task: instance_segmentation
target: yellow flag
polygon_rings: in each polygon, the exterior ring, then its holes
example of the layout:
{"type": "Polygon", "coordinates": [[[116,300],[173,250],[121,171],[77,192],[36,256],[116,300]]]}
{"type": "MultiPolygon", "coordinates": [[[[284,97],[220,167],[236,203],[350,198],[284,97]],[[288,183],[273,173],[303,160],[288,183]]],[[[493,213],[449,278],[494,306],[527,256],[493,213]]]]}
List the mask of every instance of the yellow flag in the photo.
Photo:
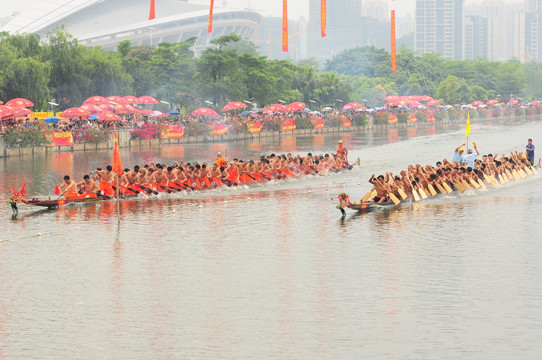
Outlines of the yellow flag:
{"type": "Polygon", "coordinates": [[[471,131],[470,120],[470,115],[469,111],[467,115],[466,132],[466,137],[468,137],[471,131]]]}

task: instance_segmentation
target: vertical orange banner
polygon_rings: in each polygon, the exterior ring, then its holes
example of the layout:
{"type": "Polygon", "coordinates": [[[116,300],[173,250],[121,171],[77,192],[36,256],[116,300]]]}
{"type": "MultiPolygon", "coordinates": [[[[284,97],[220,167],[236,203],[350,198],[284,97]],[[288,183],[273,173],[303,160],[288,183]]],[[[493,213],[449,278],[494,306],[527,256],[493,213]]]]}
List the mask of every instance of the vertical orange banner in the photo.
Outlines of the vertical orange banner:
{"type": "Polygon", "coordinates": [[[326,33],[327,17],[327,7],[326,0],[321,0],[321,38],[326,37],[326,33]]]}
{"type": "Polygon", "coordinates": [[[155,18],[155,0],[151,0],[150,3],[149,20],[151,20],[155,18]]]}
{"type": "Polygon", "coordinates": [[[209,15],[208,24],[208,33],[212,33],[213,21],[213,16],[214,0],[211,0],[210,3],[209,15]]]}
{"type": "Polygon", "coordinates": [[[395,20],[395,10],[391,10],[391,54],[392,72],[397,72],[396,59],[396,51],[395,20]]]}
{"type": "Polygon", "coordinates": [[[282,36],[282,51],[284,52],[288,52],[288,26],[287,5],[287,0],[283,0],[283,15],[282,36]]]}

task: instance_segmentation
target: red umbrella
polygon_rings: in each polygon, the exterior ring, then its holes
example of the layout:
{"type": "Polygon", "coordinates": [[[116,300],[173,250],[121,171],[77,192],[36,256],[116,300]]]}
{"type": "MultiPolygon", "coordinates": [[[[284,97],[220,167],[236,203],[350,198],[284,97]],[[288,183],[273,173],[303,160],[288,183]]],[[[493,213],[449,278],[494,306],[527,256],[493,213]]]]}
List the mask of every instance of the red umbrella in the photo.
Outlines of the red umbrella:
{"type": "Polygon", "coordinates": [[[217,112],[212,109],[208,108],[198,108],[192,112],[192,115],[200,115],[212,117],[218,117],[219,115],[217,112]]]}
{"type": "Polygon", "coordinates": [[[126,102],[126,101],[123,97],[119,96],[110,96],[106,98],[108,101],[113,102],[117,104],[125,104],[126,102]]]}
{"type": "Polygon", "coordinates": [[[134,96],[124,96],[123,99],[127,102],[125,103],[134,104],[139,104],[139,98],[138,98],[134,96]]]}
{"type": "Polygon", "coordinates": [[[92,114],[90,112],[81,108],[75,107],[64,110],[62,113],[62,117],[69,117],[67,118],[76,117],[88,117],[92,114]]]}
{"type": "Polygon", "coordinates": [[[149,109],[142,109],[144,110],[139,110],[139,113],[143,115],[154,115],[154,111],[149,109]]]}
{"type": "Polygon", "coordinates": [[[469,105],[473,106],[477,106],[484,105],[484,102],[482,101],[474,101],[469,105]]]}
{"type": "Polygon", "coordinates": [[[34,105],[31,101],[24,98],[17,98],[9,100],[5,105],[7,106],[16,107],[33,107],[34,105]]]}
{"type": "Polygon", "coordinates": [[[388,95],[390,96],[385,96],[384,99],[385,100],[389,102],[390,101],[395,101],[400,99],[400,97],[396,95],[388,95]]]}
{"type": "Polygon", "coordinates": [[[87,98],[84,102],[84,104],[104,104],[109,102],[109,100],[104,97],[100,96],[94,96],[87,98]]]}
{"type": "Polygon", "coordinates": [[[363,105],[355,102],[350,102],[352,103],[348,103],[342,107],[342,110],[361,109],[363,109],[367,108],[363,105]]]}
{"type": "Polygon", "coordinates": [[[115,110],[115,106],[113,104],[107,103],[102,104],[96,105],[101,111],[112,112],[115,110]]]}
{"type": "Polygon", "coordinates": [[[301,102],[294,102],[286,106],[285,112],[291,112],[303,110],[306,106],[305,103],[301,102]]]}
{"type": "Polygon", "coordinates": [[[499,102],[499,100],[497,99],[491,99],[487,101],[486,104],[487,105],[493,105],[499,102]]]}
{"type": "Polygon", "coordinates": [[[79,107],[81,109],[90,113],[97,113],[102,111],[102,109],[95,105],[88,103],[90,104],[84,104],[79,107]]]}
{"type": "Polygon", "coordinates": [[[110,112],[105,112],[98,115],[98,120],[103,121],[119,121],[123,119],[119,116],[110,112]]]}
{"type": "Polygon", "coordinates": [[[512,99],[514,100],[510,100],[505,104],[508,106],[513,105],[517,105],[520,103],[518,102],[520,101],[516,100],[512,99]]]}
{"type": "Polygon", "coordinates": [[[30,114],[34,112],[33,111],[29,109],[22,107],[15,107],[7,105],[4,105],[7,107],[11,109],[12,115],[16,117],[21,116],[25,116],[30,114]]]}
{"type": "Polygon", "coordinates": [[[154,98],[150,96],[142,96],[137,100],[139,100],[139,104],[156,104],[160,102],[154,98]]]}
{"type": "Polygon", "coordinates": [[[536,100],[532,100],[534,101],[531,101],[531,105],[536,106],[542,104],[538,101],[536,100]]]}
{"type": "Polygon", "coordinates": [[[120,104],[115,107],[115,110],[116,114],[131,114],[139,112],[139,109],[136,108],[131,105],[127,104],[120,104]]]}
{"type": "Polygon", "coordinates": [[[431,106],[435,105],[435,106],[441,103],[441,100],[430,100],[429,102],[428,100],[427,106],[431,106]]]}
{"type": "Polygon", "coordinates": [[[10,107],[4,105],[0,105],[0,119],[5,119],[10,118],[14,116],[10,107]]]}
{"type": "Polygon", "coordinates": [[[386,108],[394,107],[398,107],[401,105],[397,102],[392,101],[388,102],[385,105],[386,108]]]}
{"type": "Polygon", "coordinates": [[[413,108],[417,108],[421,106],[423,106],[423,104],[422,104],[417,101],[409,101],[408,103],[408,107],[413,108]]]}
{"type": "Polygon", "coordinates": [[[230,102],[222,108],[222,112],[239,109],[248,107],[247,106],[247,105],[241,102],[230,102]]]}
{"type": "Polygon", "coordinates": [[[272,104],[268,106],[265,109],[269,111],[276,112],[281,111],[285,111],[286,107],[285,105],[281,104],[272,104]]]}

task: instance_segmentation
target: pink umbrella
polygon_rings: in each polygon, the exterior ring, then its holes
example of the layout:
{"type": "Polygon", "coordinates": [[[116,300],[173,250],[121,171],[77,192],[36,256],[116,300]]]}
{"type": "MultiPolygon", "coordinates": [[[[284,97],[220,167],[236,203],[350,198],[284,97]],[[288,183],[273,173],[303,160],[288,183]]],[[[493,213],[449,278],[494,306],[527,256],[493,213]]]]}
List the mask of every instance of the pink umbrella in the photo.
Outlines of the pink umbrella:
{"type": "Polygon", "coordinates": [[[104,104],[109,102],[109,100],[104,97],[100,96],[94,96],[87,98],[84,102],[84,104],[104,104]]]}
{"type": "Polygon", "coordinates": [[[144,110],[139,110],[139,113],[143,115],[154,115],[154,111],[149,109],[142,109],[144,110]]]}
{"type": "Polygon", "coordinates": [[[281,104],[272,104],[268,106],[265,109],[269,111],[274,112],[285,111],[286,107],[285,105],[281,104]]]}
{"type": "Polygon", "coordinates": [[[139,104],[139,98],[138,98],[134,96],[124,96],[123,99],[127,102],[125,103],[134,104],[139,104]]]}
{"type": "Polygon", "coordinates": [[[88,117],[92,114],[90,112],[84,109],[76,107],[75,107],[64,110],[62,113],[62,117],[70,117],[68,118],[75,117],[88,117]]]}
{"type": "Polygon", "coordinates": [[[516,100],[512,99],[514,100],[510,100],[505,104],[508,106],[513,105],[517,105],[520,103],[518,102],[520,101],[516,100]]]}
{"type": "Polygon", "coordinates": [[[119,96],[111,96],[107,97],[107,100],[113,102],[117,104],[125,104],[126,102],[126,101],[123,97],[119,96]]]}
{"type": "Polygon", "coordinates": [[[222,108],[222,112],[244,108],[248,107],[247,106],[247,105],[241,102],[230,102],[222,108]]]}
{"type": "Polygon", "coordinates": [[[286,106],[285,112],[289,112],[300,111],[306,108],[306,104],[302,102],[294,102],[286,106]]]}
{"type": "Polygon", "coordinates": [[[160,102],[154,98],[150,96],[142,96],[137,100],[139,100],[139,104],[156,104],[160,102]]]}
{"type": "Polygon", "coordinates": [[[353,102],[349,103],[348,103],[342,107],[342,110],[361,109],[363,109],[367,108],[363,105],[359,103],[353,102]]]}
{"type": "Polygon", "coordinates": [[[198,108],[192,112],[192,115],[200,115],[212,117],[218,117],[219,115],[217,112],[212,109],[208,108],[198,108]]]}
{"type": "Polygon", "coordinates": [[[431,106],[435,105],[435,106],[441,103],[441,100],[430,100],[429,102],[428,100],[427,106],[431,106]]]}
{"type": "Polygon", "coordinates": [[[487,101],[486,104],[487,105],[493,105],[499,102],[499,100],[497,99],[491,99],[487,101]]]}
{"type": "Polygon", "coordinates": [[[103,121],[119,121],[123,119],[119,116],[110,112],[105,112],[98,115],[98,120],[103,121]]]}
{"type": "Polygon", "coordinates": [[[484,105],[484,102],[482,101],[474,101],[469,105],[473,106],[477,106],[484,105]]]}
{"type": "Polygon", "coordinates": [[[16,107],[33,107],[34,105],[31,101],[24,98],[17,98],[9,100],[5,105],[7,106],[16,107]]]}
{"type": "Polygon", "coordinates": [[[534,101],[531,101],[531,105],[536,106],[542,104],[538,101],[536,100],[532,100],[534,101]]]}

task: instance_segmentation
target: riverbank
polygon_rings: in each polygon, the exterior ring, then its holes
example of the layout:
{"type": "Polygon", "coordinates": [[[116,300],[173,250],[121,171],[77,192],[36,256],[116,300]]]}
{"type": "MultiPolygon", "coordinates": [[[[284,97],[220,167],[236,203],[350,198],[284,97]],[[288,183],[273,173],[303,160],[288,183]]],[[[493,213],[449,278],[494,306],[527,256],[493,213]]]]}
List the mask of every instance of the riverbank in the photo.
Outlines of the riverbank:
{"type": "MultiPolygon", "coordinates": [[[[218,136],[185,136],[180,139],[132,139],[129,129],[122,129],[118,131],[119,148],[135,148],[139,149],[143,148],[173,144],[187,144],[221,142],[240,142],[265,141],[285,137],[304,135],[341,133],[354,133],[369,132],[374,130],[390,128],[403,128],[412,127],[423,128],[443,124],[463,123],[464,119],[453,120],[447,119],[443,121],[431,122],[401,123],[389,124],[371,124],[364,126],[352,126],[347,128],[339,127],[333,127],[321,129],[301,129],[290,131],[263,131],[257,134],[245,133],[229,133],[218,136]]],[[[0,134],[0,157],[23,156],[50,153],[71,152],[78,151],[91,152],[101,150],[113,149],[114,143],[112,136],[106,142],[96,143],[77,143],[73,146],[44,146],[46,145],[23,147],[7,147],[4,136],[0,134]]],[[[534,120],[540,117],[536,115],[527,117],[503,117],[487,119],[486,121],[496,121],[494,122],[525,120],[534,120]]]]}

